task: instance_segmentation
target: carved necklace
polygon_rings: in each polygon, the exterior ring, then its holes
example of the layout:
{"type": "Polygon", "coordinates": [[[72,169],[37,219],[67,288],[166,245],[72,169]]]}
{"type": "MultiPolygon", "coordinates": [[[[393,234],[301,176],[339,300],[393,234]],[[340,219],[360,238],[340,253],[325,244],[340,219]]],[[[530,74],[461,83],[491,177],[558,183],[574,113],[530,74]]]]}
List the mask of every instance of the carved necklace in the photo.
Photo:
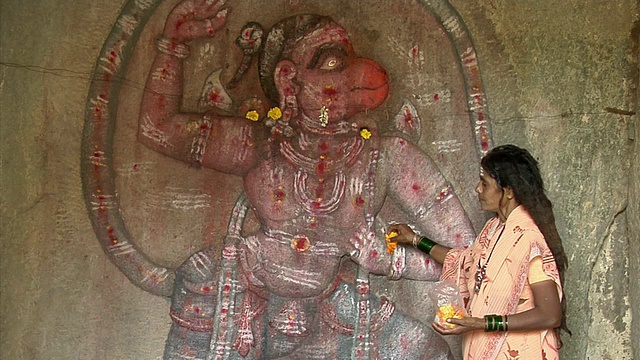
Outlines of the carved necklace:
{"type": "Polygon", "coordinates": [[[280,142],[280,152],[287,161],[296,166],[310,173],[316,173],[320,176],[329,175],[335,172],[351,166],[357,159],[364,147],[364,141],[359,137],[352,137],[344,143],[340,145],[340,151],[337,153],[342,153],[342,157],[337,159],[332,159],[322,154],[319,159],[309,157],[298,152],[289,140],[284,140],[280,142]]]}
{"type": "Polygon", "coordinates": [[[487,259],[483,265],[481,265],[482,255],[478,260],[477,266],[477,270],[475,276],[475,282],[474,291],[477,295],[481,288],[483,282],[486,277],[486,270],[490,259],[506,227],[505,225],[502,225],[502,228],[495,242],[494,243],[492,248],[487,259]]]}

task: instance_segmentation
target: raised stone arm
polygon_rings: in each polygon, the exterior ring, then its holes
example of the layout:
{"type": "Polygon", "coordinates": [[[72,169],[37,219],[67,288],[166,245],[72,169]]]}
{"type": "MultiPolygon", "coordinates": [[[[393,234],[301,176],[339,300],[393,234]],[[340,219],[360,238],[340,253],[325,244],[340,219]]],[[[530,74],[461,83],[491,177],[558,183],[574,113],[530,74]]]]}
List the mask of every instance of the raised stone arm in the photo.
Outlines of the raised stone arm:
{"type": "Polygon", "coordinates": [[[189,41],[201,38],[214,36],[225,24],[230,8],[223,8],[224,1],[186,0],[177,5],[171,12],[166,21],[163,34],[158,37],[155,44],[158,51],[148,77],[142,101],[138,129],[138,138],[141,143],[158,152],[191,164],[197,167],[203,166],[224,172],[241,175],[255,163],[256,157],[254,124],[243,118],[225,118],[211,114],[184,113],[180,111],[183,94],[183,60],[190,55],[189,41]]]}

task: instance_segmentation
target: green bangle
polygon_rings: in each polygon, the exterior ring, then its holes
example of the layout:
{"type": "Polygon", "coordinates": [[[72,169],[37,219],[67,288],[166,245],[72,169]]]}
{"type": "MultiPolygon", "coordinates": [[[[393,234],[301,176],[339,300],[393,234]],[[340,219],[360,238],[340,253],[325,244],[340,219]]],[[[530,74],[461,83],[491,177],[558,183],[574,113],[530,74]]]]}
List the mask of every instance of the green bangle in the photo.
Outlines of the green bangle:
{"type": "Polygon", "coordinates": [[[426,237],[422,237],[416,247],[418,249],[422,251],[427,254],[430,254],[431,251],[435,245],[438,245],[433,241],[431,240],[426,237]]]}
{"type": "Polygon", "coordinates": [[[498,331],[505,331],[504,325],[503,316],[499,315],[496,315],[497,324],[496,329],[498,331]]]}
{"type": "Polygon", "coordinates": [[[487,332],[493,331],[493,317],[490,315],[486,315],[484,316],[485,324],[484,331],[487,332]]]}
{"type": "Polygon", "coordinates": [[[504,331],[506,331],[505,321],[503,316],[499,315],[486,315],[484,316],[485,322],[485,332],[504,331]]]}

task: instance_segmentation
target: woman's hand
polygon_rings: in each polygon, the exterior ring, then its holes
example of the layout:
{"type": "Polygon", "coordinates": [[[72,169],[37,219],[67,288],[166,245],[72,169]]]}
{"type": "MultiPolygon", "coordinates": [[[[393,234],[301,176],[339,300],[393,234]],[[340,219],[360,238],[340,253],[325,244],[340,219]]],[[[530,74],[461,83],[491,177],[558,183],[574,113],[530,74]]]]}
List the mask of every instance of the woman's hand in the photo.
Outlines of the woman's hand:
{"type": "Polygon", "coordinates": [[[211,37],[226,24],[226,18],[231,8],[222,8],[227,0],[185,0],[180,3],[172,10],[165,23],[164,36],[169,39],[176,42],[183,43],[200,38],[211,37]]]}
{"type": "Polygon", "coordinates": [[[413,230],[408,225],[404,224],[394,224],[389,226],[387,230],[387,234],[392,234],[390,233],[394,232],[398,235],[389,240],[402,244],[411,245],[415,234],[413,230]]]}
{"type": "Polygon", "coordinates": [[[451,327],[435,322],[432,325],[435,331],[443,335],[457,335],[462,334],[469,331],[479,330],[483,330],[485,321],[484,318],[469,317],[465,317],[460,319],[453,318],[447,319],[447,323],[455,325],[451,327]]]}

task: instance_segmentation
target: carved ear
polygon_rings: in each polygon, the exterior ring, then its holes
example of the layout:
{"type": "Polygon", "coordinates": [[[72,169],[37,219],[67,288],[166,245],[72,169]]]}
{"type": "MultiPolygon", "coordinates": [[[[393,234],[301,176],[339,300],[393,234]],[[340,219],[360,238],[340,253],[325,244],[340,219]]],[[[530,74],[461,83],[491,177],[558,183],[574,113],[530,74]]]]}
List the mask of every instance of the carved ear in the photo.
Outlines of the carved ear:
{"type": "Polygon", "coordinates": [[[301,88],[293,81],[297,75],[296,64],[289,60],[281,60],[276,66],[274,74],[274,80],[279,96],[281,106],[284,107],[284,102],[287,97],[296,96],[301,88]]]}

